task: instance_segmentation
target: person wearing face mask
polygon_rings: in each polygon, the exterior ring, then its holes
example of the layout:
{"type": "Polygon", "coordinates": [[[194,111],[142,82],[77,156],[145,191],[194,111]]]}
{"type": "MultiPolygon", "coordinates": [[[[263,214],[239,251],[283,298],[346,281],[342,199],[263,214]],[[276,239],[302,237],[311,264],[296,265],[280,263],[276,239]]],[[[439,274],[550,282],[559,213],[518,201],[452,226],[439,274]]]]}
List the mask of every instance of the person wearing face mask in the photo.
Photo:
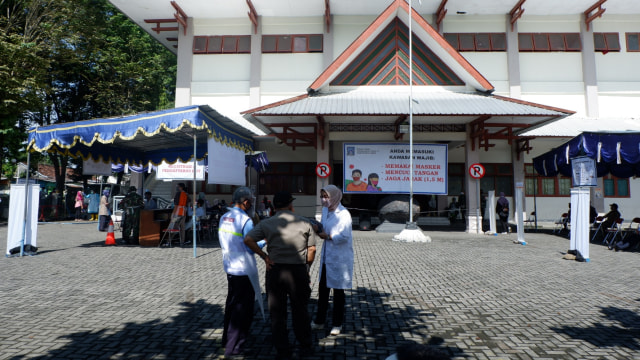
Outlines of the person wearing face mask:
{"type": "Polygon", "coordinates": [[[352,171],[352,177],[353,181],[347,185],[347,191],[367,191],[367,183],[363,182],[361,179],[362,175],[362,171],[358,169],[356,169],[352,171]]]}
{"type": "Polygon", "coordinates": [[[377,173],[372,173],[368,175],[368,181],[367,192],[374,192],[381,191],[381,188],[377,186],[379,181],[379,177],[377,173]]]}
{"type": "Polygon", "coordinates": [[[353,250],[352,227],[352,219],[350,213],[340,202],[342,198],[342,191],[334,185],[328,185],[321,190],[322,212],[321,222],[324,230],[318,235],[325,240],[322,247],[319,274],[319,297],[315,320],[311,325],[312,329],[323,329],[328,308],[329,292],[333,288],[333,311],[331,335],[339,335],[342,329],[345,307],[345,294],[344,289],[352,288],[354,254],[353,250]]]}
{"type": "MultiPolygon", "coordinates": [[[[253,252],[244,244],[244,238],[254,226],[248,210],[252,208],[252,193],[248,187],[238,187],[232,195],[233,207],[221,217],[219,224],[219,239],[222,250],[224,271],[227,275],[228,291],[225,307],[223,337],[222,341],[225,346],[225,357],[231,357],[243,355],[245,342],[250,333],[250,328],[253,318],[254,302],[257,301],[263,311],[261,291],[256,261],[253,252]]],[[[261,249],[266,241],[259,241],[258,245],[261,249]]]]}

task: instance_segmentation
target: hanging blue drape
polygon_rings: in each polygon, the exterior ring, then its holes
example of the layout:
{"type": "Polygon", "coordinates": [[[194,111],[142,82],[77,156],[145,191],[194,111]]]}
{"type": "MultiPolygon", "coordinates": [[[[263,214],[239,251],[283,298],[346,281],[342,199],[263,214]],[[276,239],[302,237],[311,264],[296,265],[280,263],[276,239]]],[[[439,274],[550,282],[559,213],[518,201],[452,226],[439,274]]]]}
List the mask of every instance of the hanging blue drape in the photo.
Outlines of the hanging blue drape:
{"type": "Polygon", "coordinates": [[[640,176],[640,132],[619,132],[615,133],[599,132],[585,132],[556,148],[533,159],[533,165],[537,173],[543,176],[555,176],[559,174],[566,176],[572,176],[571,159],[580,156],[587,156],[596,160],[597,170],[597,176],[601,177],[610,174],[622,178],[626,178],[634,176],[640,176]]]}

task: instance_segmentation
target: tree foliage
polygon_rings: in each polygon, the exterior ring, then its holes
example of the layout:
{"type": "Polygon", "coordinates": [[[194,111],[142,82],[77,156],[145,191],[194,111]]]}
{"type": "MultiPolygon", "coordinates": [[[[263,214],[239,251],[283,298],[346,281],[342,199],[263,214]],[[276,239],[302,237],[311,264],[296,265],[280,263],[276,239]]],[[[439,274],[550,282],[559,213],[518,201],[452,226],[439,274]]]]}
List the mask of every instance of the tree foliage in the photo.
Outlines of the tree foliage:
{"type": "MultiPolygon", "coordinates": [[[[0,0],[0,82],[6,86],[0,88],[0,145],[4,153],[17,158],[26,134],[26,127],[129,114],[172,107],[175,95],[176,57],[105,0],[0,0]]],[[[62,190],[65,170],[69,159],[52,153],[49,157],[55,168],[58,179],[58,189],[62,190]]],[[[0,157],[0,165],[6,161],[0,157]]]]}

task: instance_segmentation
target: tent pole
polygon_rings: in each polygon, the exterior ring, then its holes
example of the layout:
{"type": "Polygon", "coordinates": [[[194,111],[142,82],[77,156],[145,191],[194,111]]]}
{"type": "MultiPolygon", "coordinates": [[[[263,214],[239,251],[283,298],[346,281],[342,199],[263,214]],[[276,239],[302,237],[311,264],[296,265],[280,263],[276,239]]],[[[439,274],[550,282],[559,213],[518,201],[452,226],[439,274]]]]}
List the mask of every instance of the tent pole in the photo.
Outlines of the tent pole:
{"type": "Polygon", "coordinates": [[[26,235],[27,219],[28,213],[29,191],[29,179],[30,157],[30,153],[27,149],[27,163],[25,179],[25,193],[24,214],[23,223],[22,236],[20,244],[20,257],[24,256],[24,250],[26,235]]]}
{"type": "Polygon", "coordinates": [[[196,193],[196,182],[197,160],[197,152],[196,154],[197,146],[197,135],[196,130],[197,129],[193,128],[193,170],[192,191],[193,195],[192,214],[192,232],[193,254],[194,259],[197,257],[196,236],[196,208],[197,204],[196,193]]]}

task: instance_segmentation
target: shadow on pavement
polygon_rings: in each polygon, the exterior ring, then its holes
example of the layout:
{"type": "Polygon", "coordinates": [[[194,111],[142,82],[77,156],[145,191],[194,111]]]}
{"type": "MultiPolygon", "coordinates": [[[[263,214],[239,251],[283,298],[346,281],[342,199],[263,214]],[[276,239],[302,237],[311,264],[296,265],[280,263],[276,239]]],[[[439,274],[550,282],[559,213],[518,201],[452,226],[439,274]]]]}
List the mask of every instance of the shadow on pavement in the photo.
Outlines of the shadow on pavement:
{"type": "Polygon", "coordinates": [[[136,359],[161,358],[170,359],[195,358],[204,358],[218,352],[221,348],[220,340],[205,338],[205,332],[213,328],[221,328],[222,324],[212,324],[214,318],[222,318],[214,315],[223,311],[220,306],[208,304],[202,299],[194,303],[186,302],[181,303],[184,309],[169,322],[162,322],[158,319],[142,323],[135,323],[131,322],[124,324],[124,328],[114,333],[107,329],[92,332],[82,331],[62,336],[61,338],[70,341],[67,345],[51,351],[46,355],[35,357],[23,355],[12,357],[11,360],[28,359],[65,359],[78,358],[113,359],[117,358],[136,359]]]}
{"type": "MultiPolygon", "coordinates": [[[[346,317],[342,333],[347,335],[356,342],[343,341],[342,335],[337,338],[328,336],[331,326],[325,327],[324,333],[320,333],[319,345],[323,354],[334,353],[336,358],[343,356],[363,358],[377,358],[370,351],[373,344],[375,349],[388,349],[389,353],[377,359],[384,359],[395,352],[400,348],[411,346],[415,344],[427,345],[439,352],[447,354],[452,357],[467,357],[462,349],[455,346],[446,346],[443,338],[438,336],[425,320],[430,319],[435,319],[438,315],[407,304],[407,299],[390,293],[380,292],[367,288],[359,287],[347,292],[346,317]]],[[[316,301],[312,299],[311,313],[314,314],[316,301]]],[[[330,309],[327,319],[329,324],[332,315],[330,309]]]]}
{"type": "Polygon", "coordinates": [[[555,332],[567,335],[572,338],[582,340],[590,343],[598,347],[625,347],[631,350],[640,351],[640,315],[629,310],[610,306],[608,307],[601,307],[601,311],[606,317],[619,323],[617,326],[605,326],[599,323],[593,326],[584,328],[572,326],[564,326],[560,328],[550,328],[555,332]]]}

